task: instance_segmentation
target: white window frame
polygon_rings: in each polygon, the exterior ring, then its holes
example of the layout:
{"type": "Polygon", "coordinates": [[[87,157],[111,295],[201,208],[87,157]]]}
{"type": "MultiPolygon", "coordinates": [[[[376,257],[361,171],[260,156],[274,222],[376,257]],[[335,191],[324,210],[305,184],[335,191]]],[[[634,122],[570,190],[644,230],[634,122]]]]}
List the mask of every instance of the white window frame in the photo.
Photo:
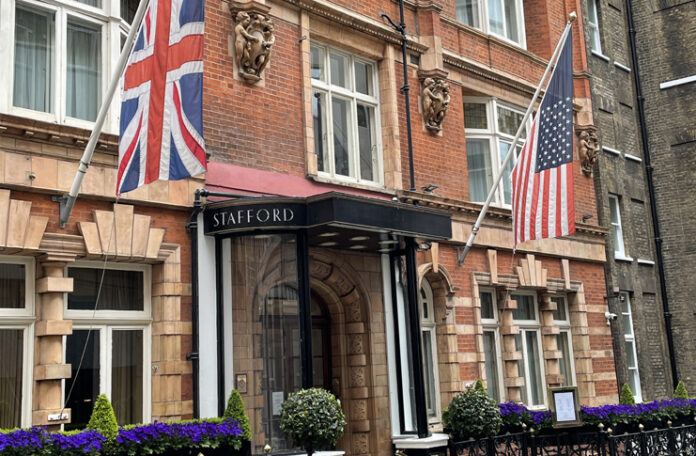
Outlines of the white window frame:
{"type": "MultiPolygon", "coordinates": [[[[436,337],[436,322],[434,314],[434,302],[432,288],[427,279],[423,278],[420,285],[419,296],[419,305],[420,327],[421,335],[430,339],[431,355],[432,365],[426,365],[425,360],[425,356],[423,358],[424,366],[424,374],[428,375],[428,370],[432,371],[434,387],[434,416],[428,416],[429,425],[438,424],[441,422],[441,412],[439,378],[438,347],[436,337]],[[427,309],[428,318],[424,317],[424,309],[427,309]],[[426,296],[424,300],[420,290],[424,291],[426,296]]],[[[425,355],[425,347],[421,341],[423,353],[425,355]]],[[[425,382],[427,385],[427,378],[425,382]]]]}
{"type": "Polygon", "coordinates": [[[643,402],[639,368],[639,362],[637,354],[637,348],[633,323],[630,297],[629,293],[623,291],[619,293],[619,297],[621,304],[622,322],[624,322],[628,319],[630,326],[629,328],[623,328],[623,334],[625,342],[631,343],[633,353],[633,357],[635,360],[635,368],[632,368],[627,365],[627,369],[630,376],[633,376],[636,389],[633,393],[635,401],[638,403],[643,402]],[[627,329],[630,329],[630,334],[627,334],[627,329]]]}
{"type": "MultiPolygon", "coordinates": [[[[504,35],[501,35],[490,31],[489,21],[488,4],[488,0],[472,0],[478,4],[478,18],[477,16],[479,27],[471,26],[504,41],[522,49],[526,49],[526,37],[524,15],[523,0],[515,0],[516,6],[516,19],[518,27],[518,41],[513,40],[504,35]]],[[[504,27],[508,26],[504,21],[504,27]]],[[[461,2],[465,0],[457,0],[461,2]]]]}
{"type": "MultiPolygon", "coordinates": [[[[130,25],[120,18],[120,0],[102,0],[103,8],[94,7],[72,0],[3,0],[0,4],[0,34],[6,41],[6,45],[0,48],[0,60],[11,63],[9,71],[0,72],[0,112],[30,118],[41,121],[85,129],[93,129],[94,122],[67,116],[67,47],[67,24],[69,19],[76,19],[81,22],[101,27],[101,70],[99,90],[102,98],[119,57],[121,34],[130,30],[130,25]],[[52,59],[51,90],[51,112],[44,112],[13,106],[15,34],[15,12],[18,5],[51,13],[54,19],[52,59]]],[[[120,101],[118,97],[114,97],[109,108],[103,130],[107,133],[118,134],[119,129],[120,101]]]]}
{"type": "Polygon", "coordinates": [[[591,37],[590,42],[591,50],[601,55],[602,51],[599,15],[599,9],[598,0],[588,0],[588,26],[591,37]]]}
{"type": "MultiPolygon", "coordinates": [[[[488,289],[484,288],[479,290],[479,300],[481,303],[481,297],[485,292],[491,295],[493,315],[493,319],[483,318],[482,310],[482,304],[479,308],[481,324],[483,333],[488,332],[492,332],[494,336],[495,364],[496,366],[498,390],[497,392],[499,401],[502,403],[505,399],[505,393],[502,358],[499,317],[498,313],[496,293],[494,289],[488,289]]],[[[483,343],[482,342],[481,351],[486,356],[483,343]]],[[[488,387],[489,378],[486,378],[486,386],[488,387]]]]}
{"type": "MultiPolygon", "coordinates": [[[[574,359],[574,354],[572,338],[572,334],[570,318],[568,300],[566,295],[558,295],[551,298],[555,299],[557,305],[562,305],[565,312],[566,319],[562,320],[553,320],[555,326],[559,327],[559,335],[563,334],[567,338],[568,344],[568,358],[570,361],[570,378],[566,378],[566,382],[568,386],[576,385],[576,376],[574,359]]],[[[560,351],[560,347],[556,348],[560,351]]]]}
{"type": "MultiPolygon", "coordinates": [[[[106,394],[111,399],[111,385],[112,337],[113,331],[124,330],[143,330],[143,422],[150,422],[152,407],[151,400],[151,382],[152,334],[151,325],[152,321],[151,312],[151,265],[140,264],[109,263],[107,269],[143,272],[143,311],[87,310],[80,310],[68,309],[68,293],[64,293],[64,310],[65,318],[73,320],[73,330],[100,330],[100,389],[99,394],[106,394]]],[[[88,261],[78,261],[64,268],[66,278],[70,268],[88,268],[102,270],[104,266],[104,262],[88,261]]],[[[66,335],[63,344],[64,351],[63,355],[65,360],[67,345],[66,335]]],[[[66,393],[64,379],[63,384],[63,401],[66,393]]]]}
{"type": "Polygon", "coordinates": [[[370,186],[382,187],[384,180],[384,171],[381,128],[378,71],[376,62],[353,54],[343,49],[312,40],[311,46],[323,49],[324,80],[317,79],[310,77],[313,98],[315,92],[323,93],[326,101],[325,108],[325,137],[326,155],[325,166],[328,171],[317,171],[318,175],[327,179],[347,183],[357,183],[370,186]],[[331,100],[333,96],[348,101],[350,108],[349,123],[351,131],[349,135],[352,166],[351,176],[344,176],[335,173],[335,166],[333,138],[333,113],[331,107],[331,100]],[[374,113],[374,123],[373,128],[376,166],[374,168],[375,180],[368,180],[360,178],[360,152],[358,147],[359,139],[357,125],[357,102],[370,106],[374,113]],[[330,52],[347,58],[349,69],[347,83],[350,88],[345,88],[331,84],[330,52]],[[355,69],[354,65],[356,61],[372,66],[372,87],[374,92],[373,96],[366,95],[354,90],[355,84],[355,69]]]}
{"type": "Polygon", "coordinates": [[[619,197],[613,194],[609,194],[610,213],[609,214],[609,222],[612,228],[612,233],[614,240],[614,258],[621,260],[632,260],[626,253],[622,227],[622,221],[619,197]],[[612,208],[615,212],[617,217],[617,222],[613,222],[611,219],[612,208]],[[617,242],[619,244],[619,248],[617,251],[617,242]]]}
{"type": "Polygon", "coordinates": [[[33,371],[35,308],[35,266],[34,259],[30,257],[24,257],[0,255],[0,264],[21,264],[25,266],[25,307],[20,309],[0,308],[0,330],[23,330],[22,367],[21,427],[28,427],[32,425],[32,411],[33,371]]]}
{"type": "Polygon", "coordinates": [[[521,343],[521,347],[522,357],[521,361],[524,365],[525,370],[524,375],[524,387],[526,391],[526,396],[528,399],[532,397],[532,393],[530,385],[530,375],[529,360],[526,355],[528,351],[527,342],[525,337],[527,332],[534,332],[536,335],[541,387],[541,403],[536,405],[530,404],[524,404],[530,409],[542,409],[546,407],[547,399],[547,391],[545,367],[545,359],[543,355],[543,351],[541,333],[541,325],[539,317],[539,309],[538,300],[536,294],[523,291],[516,291],[511,294],[511,300],[513,295],[518,296],[531,296],[534,316],[534,320],[514,320],[514,324],[518,326],[521,343]]]}
{"type": "MultiPolygon", "coordinates": [[[[514,136],[501,131],[498,119],[498,108],[506,109],[522,115],[524,115],[524,110],[494,98],[478,97],[463,97],[463,104],[467,103],[484,104],[486,107],[486,117],[488,128],[484,129],[470,128],[465,125],[465,140],[473,139],[488,140],[491,165],[492,181],[494,182],[501,170],[504,157],[500,158],[500,143],[501,141],[512,145],[514,136]]],[[[504,198],[504,182],[501,183],[496,190],[491,205],[507,208],[511,208],[511,203],[505,203],[504,198]]],[[[518,153],[520,151],[526,138],[519,138],[517,146],[518,153]]],[[[516,153],[511,162],[511,166],[514,167],[518,156],[516,153]]],[[[525,126],[526,131],[529,131],[530,123],[529,120],[525,126]]],[[[477,203],[482,203],[485,201],[477,201],[477,203]]]]}

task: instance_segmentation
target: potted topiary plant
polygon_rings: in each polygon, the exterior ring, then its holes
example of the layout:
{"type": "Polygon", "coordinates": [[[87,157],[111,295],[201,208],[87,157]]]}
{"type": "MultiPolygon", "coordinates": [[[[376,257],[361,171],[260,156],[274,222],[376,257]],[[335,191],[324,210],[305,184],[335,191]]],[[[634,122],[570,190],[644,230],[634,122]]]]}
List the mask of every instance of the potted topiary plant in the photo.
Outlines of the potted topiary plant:
{"type": "Polygon", "coordinates": [[[497,434],[502,424],[501,414],[497,402],[484,391],[479,388],[472,388],[455,396],[443,413],[443,422],[455,441],[492,436],[497,434]]]}
{"type": "Polygon", "coordinates": [[[343,434],[346,421],[339,402],[332,393],[320,388],[309,388],[290,395],[288,399],[281,404],[280,427],[296,446],[299,446],[306,450],[308,456],[312,455],[316,450],[329,450],[335,447],[338,440],[343,434]]]}
{"type": "Polygon", "coordinates": [[[96,399],[91,417],[86,427],[87,430],[93,430],[97,431],[107,439],[108,441],[113,442],[118,434],[118,425],[113,408],[107,396],[101,393],[96,399]]]}
{"type": "Polygon", "coordinates": [[[632,391],[628,383],[624,383],[621,390],[620,394],[619,403],[623,405],[630,405],[635,406],[635,399],[632,391]]]}
{"type": "Polygon", "coordinates": [[[237,421],[239,427],[242,431],[242,438],[243,440],[241,452],[243,454],[251,454],[251,444],[252,434],[251,434],[249,418],[246,413],[243,401],[241,395],[238,390],[233,389],[230,394],[227,405],[222,417],[224,419],[232,419],[237,421]]]}

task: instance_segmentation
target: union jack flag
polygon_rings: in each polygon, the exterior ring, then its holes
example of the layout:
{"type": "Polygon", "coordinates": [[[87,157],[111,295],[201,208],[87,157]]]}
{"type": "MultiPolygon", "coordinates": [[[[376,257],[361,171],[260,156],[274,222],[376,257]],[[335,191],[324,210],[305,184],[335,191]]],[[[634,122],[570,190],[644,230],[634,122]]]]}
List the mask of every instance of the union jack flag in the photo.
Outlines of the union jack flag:
{"type": "Polygon", "coordinates": [[[204,12],[203,0],[151,0],[144,18],[122,80],[122,100],[120,120],[119,163],[117,178],[117,194],[121,194],[157,180],[180,180],[206,171],[206,161],[203,134],[202,103],[204,12]]]}
{"type": "Polygon", "coordinates": [[[545,95],[533,122],[530,134],[512,173],[513,195],[512,209],[513,221],[514,247],[528,240],[558,237],[575,233],[574,191],[573,180],[573,110],[572,37],[569,33],[560,54],[545,95]]]}

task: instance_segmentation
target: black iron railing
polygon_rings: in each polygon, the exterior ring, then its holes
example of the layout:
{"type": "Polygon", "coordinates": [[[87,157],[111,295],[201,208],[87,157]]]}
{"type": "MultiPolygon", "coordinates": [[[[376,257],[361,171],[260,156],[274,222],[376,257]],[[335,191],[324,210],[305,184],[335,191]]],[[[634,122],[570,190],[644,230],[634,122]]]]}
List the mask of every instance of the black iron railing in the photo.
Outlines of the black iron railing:
{"type": "Polygon", "coordinates": [[[450,439],[449,448],[449,456],[696,456],[696,425],[691,425],[616,435],[609,430],[586,432],[574,430],[559,430],[541,434],[528,432],[515,433],[480,439],[454,442],[450,439]]]}

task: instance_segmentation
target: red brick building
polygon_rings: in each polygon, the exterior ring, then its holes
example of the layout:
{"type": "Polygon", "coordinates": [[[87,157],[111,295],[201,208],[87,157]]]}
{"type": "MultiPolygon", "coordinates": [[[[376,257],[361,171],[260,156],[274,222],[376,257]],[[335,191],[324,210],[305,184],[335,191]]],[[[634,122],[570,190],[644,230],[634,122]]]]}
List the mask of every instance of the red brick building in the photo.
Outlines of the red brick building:
{"type": "MultiPolygon", "coordinates": [[[[568,238],[522,244],[513,257],[509,186],[502,184],[470,254],[460,266],[457,249],[465,242],[489,188],[571,11],[581,11],[579,2],[406,0],[407,62],[401,58],[401,37],[380,14],[399,18],[399,4],[389,0],[362,2],[312,0],[206,1],[204,127],[209,158],[202,212],[197,213],[192,251],[186,227],[201,180],[152,184],[129,194],[113,207],[117,139],[105,133],[72,218],[64,230],[57,225],[58,205],[49,198],[67,190],[90,127],[91,111],[77,111],[61,81],[77,79],[69,71],[24,85],[18,75],[28,62],[46,61],[45,49],[54,49],[61,69],[75,64],[75,53],[94,59],[95,49],[66,52],[67,34],[102,36],[102,75],[109,72],[128,18],[119,1],[35,2],[12,0],[0,6],[0,30],[13,37],[15,47],[0,49],[16,69],[0,76],[2,166],[0,228],[6,279],[16,282],[22,266],[26,294],[16,293],[16,303],[0,307],[0,334],[18,356],[4,362],[15,372],[5,384],[20,391],[21,416],[10,416],[15,406],[0,409],[1,426],[81,423],[83,410],[66,400],[80,353],[74,348],[86,345],[90,354],[82,367],[86,404],[97,391],[109,394],[122,423],[220,414],[231,388],[239,388],[251,419],[254,453],[283,451],[289,446],[278,427],[278,407],[291,391],[313,384],[331,389],[341,400],[348,424],[339,448],[352,455],[392,453],[393,446],[443,445],[442,412],[454,394],[481,377],[495,399],[547,408],[549,387],[576,384],[582,405],[616,401],[616,382],[604,284],[605,230],[598,226],[593,183],[575,163],[577,234],[568,238]],[[94,311],[94,275],[108,258],[112,308],[94,311]],[[408,71],[415,188],[411,187],[405,100],[401,92],[404,63],[408,71]],[[25,29],[45,30],[37,39],[22,34],[25,29]],[[43,93],[42,101],[24,97],[23,93],[43,93]],[[115,291],[130,283],[126,297],[115,291]],[[35,87],[55,87],[45,94],[35,87]]],[[[574,118],[577,131],[593,126],[582,21],[574,27],[574,118]]],[[[106,131],[116,133],[116,109],[106,131]]]]}

